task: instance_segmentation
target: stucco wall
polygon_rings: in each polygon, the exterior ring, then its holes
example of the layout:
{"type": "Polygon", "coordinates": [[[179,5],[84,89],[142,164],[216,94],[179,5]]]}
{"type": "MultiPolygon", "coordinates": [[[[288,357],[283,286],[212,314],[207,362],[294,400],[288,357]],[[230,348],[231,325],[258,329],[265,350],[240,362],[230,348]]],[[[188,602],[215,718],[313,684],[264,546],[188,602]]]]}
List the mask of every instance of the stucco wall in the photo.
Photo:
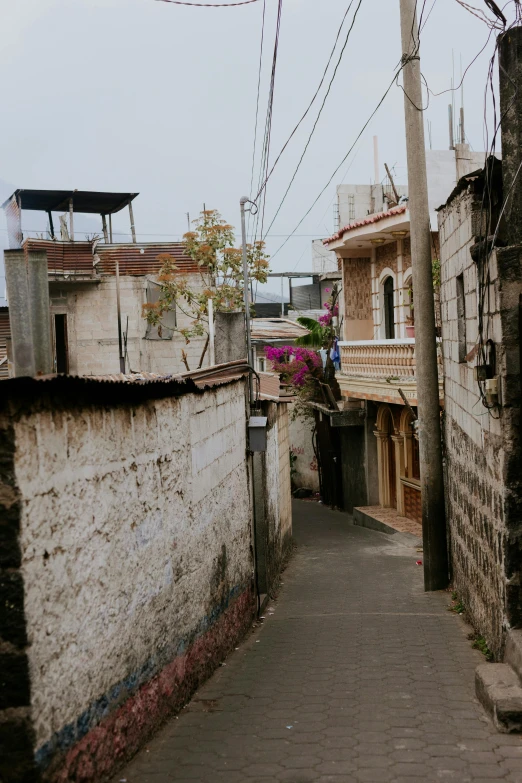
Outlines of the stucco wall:
{"type": "MultiPolygon", "coordinates": [[[[70,372],[82,375],[114,374],[119,372],[116,281],[114,276],[102,278],[99,283],[67,284],[53,283],[51,287],[52,313],[67,313],[67,318],[70,364],[70,372]]],[[[131,370],[161,373],[176,373],[187,372],[182,360],[182,349],[186,352],[190,369],[197,369],[204,344],[204,338],[192,339],[188,345],[180,334],[174,333],[172,340],[155,340],[145,339],[147,323],[142,316],[142,306],[146,301],[147,280],[145,276],[121,276],[120,281],[120,292],[122,331],[126,332],[128,319],[128,355],[131,370]]],[[[178,328],[188,327],[191,321],[178,306],[177,311],[178,328]]],[[[194,289],[202,283],[197,275],[186,275],[194,289]]],[[[208,366],[209,356],[207,352],[203,366],[208,366]]]]}
{"type": "Polygon", "coordinates": [[[290,448],[295,456],[293,482],[297,488],[305,488],[313,490],[315,492],[319,492],[319,476],[317,462],[313,447],[312,434],[314,423],[313,418],[307,418],[304,420],[301,418],[294,419],[290,411],[289,433],[290,443],[290,448]]]}
{"type": "Polygon", "coordinates": [[[491,649],[500,656],[505,631],[511,625],[520,623],[520,463],[518,426],[520,403],[520,367],[518,338],[518,304],[521,287],[519,249],[499,250],[491,256],[489,295],[485,310],[488,335],[496,345],[496,370],[501,393],[501,406],[489,412],[482,404],[473,371],[477,361],[472,352],[478,340],[477,299],[479,289],[476,264],[471,257],[470,249],[481,229],[481,197],[465,190],[439,213],[441,272],[441,301],[445,396],[444,434],[446,461],[446,493],[452,569],[454,584],[470,613],[474,625],[486,638],[491,649]],[[457,278],[462,274],[464,287],[467,360],[459,361],[457,278]]]}
{"type": "Polygon", "coordinates": [[[242,380],[213,390],[113,406],[45,399],[10,410],[8,435],[12,446],[28,642],[25,652],[29,664],[31,709],[38,765],[49,781],[103,781],[117,760],[129,755],[170,710],[179,708],[196,686],[225,655],[249,623],[253,612],[250,491],[246,455],[245,384],[242,380]],[[80,769],[92,769],[91,776],[81,777],[80,769]]]}

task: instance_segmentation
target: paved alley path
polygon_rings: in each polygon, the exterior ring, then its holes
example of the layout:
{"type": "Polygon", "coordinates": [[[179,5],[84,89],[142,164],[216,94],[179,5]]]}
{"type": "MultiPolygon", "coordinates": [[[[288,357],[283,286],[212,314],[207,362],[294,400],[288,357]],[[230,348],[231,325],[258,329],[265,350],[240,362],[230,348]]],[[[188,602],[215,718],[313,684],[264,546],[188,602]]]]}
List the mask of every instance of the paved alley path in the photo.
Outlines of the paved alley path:
{"type": "Polygon", "coordinates": [[[449,594],[424,594],[422,587],[422,568],[415,564],[419,556],[412,538],[382,534],[350,525],[347,516],[301,500],[294,506],[294,534],[299,547],[284,575],[281,593],[262,623],[197,694],[178,719],[172,719],[116,779],[136,783],[268,783],[272,781],[328,783],[458,781],[522,781],[522,740],[518,737],[497,734],[474,697],[474,667],[485,659],[471,648],[462,619],[447,610],[449,594]]]}

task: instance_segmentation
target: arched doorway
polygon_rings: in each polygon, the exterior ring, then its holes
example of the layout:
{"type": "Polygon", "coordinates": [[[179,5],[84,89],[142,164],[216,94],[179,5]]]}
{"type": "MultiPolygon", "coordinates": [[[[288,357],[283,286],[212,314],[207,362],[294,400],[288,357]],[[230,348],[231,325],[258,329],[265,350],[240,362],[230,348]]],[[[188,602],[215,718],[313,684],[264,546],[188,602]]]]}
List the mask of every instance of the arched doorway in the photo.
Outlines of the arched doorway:
{"type": "Polygon", "coordinates": [[[377,418],[377,430],[375,434],[378,440],[379,497],[381,506],[397,508],[397,473],[395,444],[393,439],[395,431],[392,412],[388,406],[384,405],[380,407],[377,418]]]}
{"type": "Polygon", "coordinates": [[[390,276],[385,279],[383,287],[384,307],[384,315],[385,339],[395,339],[394,308],[394,279],[390,276]]]}

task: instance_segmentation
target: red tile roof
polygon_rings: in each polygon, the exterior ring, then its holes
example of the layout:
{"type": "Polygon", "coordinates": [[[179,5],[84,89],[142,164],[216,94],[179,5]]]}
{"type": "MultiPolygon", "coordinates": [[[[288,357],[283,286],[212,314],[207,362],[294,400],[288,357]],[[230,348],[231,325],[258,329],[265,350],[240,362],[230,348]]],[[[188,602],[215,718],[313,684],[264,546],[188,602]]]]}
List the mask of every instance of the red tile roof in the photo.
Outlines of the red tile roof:
{"type": "Polygon", "coordinates": [[[392,208],[385,212],[372,214],[362,220],[356,221],[342,228],[335,234],[328,238],[323,240],[323,244],[327,245],[332,242],[341,239],[344,234],[354,229],[375,223],[386,218],[405,213],[407,209],[407,204],[406,204],[392,208]]]}

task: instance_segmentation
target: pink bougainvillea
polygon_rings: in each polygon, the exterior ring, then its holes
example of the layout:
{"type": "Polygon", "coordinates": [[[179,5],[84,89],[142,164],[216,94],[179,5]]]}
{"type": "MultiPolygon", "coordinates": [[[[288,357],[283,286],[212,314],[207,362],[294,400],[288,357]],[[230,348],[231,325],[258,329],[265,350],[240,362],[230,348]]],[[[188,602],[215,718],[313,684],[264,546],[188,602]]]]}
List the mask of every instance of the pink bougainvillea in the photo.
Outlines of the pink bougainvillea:
{"type": "Polygon", "coordinates": [[[279,348],[273,347],[265,347],[265,354],[267,358],[272,364],[272,370],[277,373],[281,374],[284,383],[291,384],[297,387],[304,387],[317,373],[322,367],[322,362],[321,358],[315,351],[297,346],[284,346],[279,348]]]}

